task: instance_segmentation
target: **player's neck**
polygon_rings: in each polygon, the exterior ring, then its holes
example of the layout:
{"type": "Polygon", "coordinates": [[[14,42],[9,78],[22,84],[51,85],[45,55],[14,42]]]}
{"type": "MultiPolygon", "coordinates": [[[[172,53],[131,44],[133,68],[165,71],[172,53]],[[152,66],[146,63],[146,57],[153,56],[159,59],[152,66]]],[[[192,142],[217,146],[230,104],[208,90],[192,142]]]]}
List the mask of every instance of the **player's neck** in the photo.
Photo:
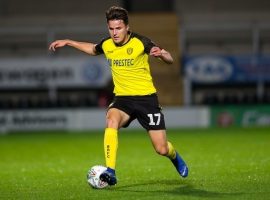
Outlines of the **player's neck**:
{"type": "Polygon", "coordinates": [[[122,46],[129,42],[129,41],[131,37],[131,33],[129,30],[124,40],[122,40],[124,41],[115,45],[117,46],[122,46]]]}

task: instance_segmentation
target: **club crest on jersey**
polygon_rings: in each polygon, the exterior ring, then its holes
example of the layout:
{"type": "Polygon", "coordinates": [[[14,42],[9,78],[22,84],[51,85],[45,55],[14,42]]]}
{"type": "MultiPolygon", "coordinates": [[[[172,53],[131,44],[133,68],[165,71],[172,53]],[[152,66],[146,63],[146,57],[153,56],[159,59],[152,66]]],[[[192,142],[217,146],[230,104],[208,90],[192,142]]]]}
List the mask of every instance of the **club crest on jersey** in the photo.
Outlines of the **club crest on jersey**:
{"type": "Polygon", "coordinates": [[[127,48],[127,54],[130,55],[133,53],[133,48],[127,48]]]}

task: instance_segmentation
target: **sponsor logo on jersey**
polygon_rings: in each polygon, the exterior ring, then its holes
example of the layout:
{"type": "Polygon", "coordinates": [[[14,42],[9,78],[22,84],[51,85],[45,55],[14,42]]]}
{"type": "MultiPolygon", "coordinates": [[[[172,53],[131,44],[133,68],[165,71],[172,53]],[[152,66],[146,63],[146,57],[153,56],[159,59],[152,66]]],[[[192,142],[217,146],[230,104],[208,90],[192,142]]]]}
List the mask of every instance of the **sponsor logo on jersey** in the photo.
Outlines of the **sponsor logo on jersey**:
{"type": "Polygon", "coordinates": [[[108,62],[110,66],[120,66],[118,67],[123,66],[133,66],[134,64],[134,59],[108,59],[108,62]]]}

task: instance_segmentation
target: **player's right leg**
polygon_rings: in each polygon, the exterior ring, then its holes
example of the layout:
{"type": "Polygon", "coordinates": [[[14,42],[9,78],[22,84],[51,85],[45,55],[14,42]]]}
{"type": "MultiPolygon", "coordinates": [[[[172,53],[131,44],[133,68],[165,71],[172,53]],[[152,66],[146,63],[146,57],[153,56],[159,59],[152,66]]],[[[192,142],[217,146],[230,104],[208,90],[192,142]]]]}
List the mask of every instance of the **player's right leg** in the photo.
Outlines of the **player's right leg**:
{"type": "Polygon", "coordinates": [[[106,182],[110,185],[115,185],[117,182],[115,171],[117,153],[118,145],[118,129],[124,124],[128,121],[129,117],[127,114],[120,110],[115,108],[110,108],[107,113],[106,120],[106,124],[107,128],[105,129],[104,140],[104,146],[105,158],[107,170],[100,175],[101,180],[106,182]]]}
{"type": "Polygon", "coordinates": [[[118,130],[114,128],[107,128],[105,129],[104,140],[104,146],[105,158],[107,170],[100,175],[100,179],[103,181],[107,182],[110,185],[115,185],[117,182],[115,171],[116,160],[118,145],[118,130]]]}

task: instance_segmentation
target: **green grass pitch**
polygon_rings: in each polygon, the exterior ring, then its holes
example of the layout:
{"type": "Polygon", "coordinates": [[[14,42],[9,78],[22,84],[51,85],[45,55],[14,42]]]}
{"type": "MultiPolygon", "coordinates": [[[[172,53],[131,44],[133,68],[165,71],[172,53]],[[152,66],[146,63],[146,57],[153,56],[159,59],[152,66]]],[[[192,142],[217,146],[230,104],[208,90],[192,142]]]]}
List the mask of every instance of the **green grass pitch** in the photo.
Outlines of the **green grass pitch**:
{"type": "Polygon", "coordinates": [[[186,179],[181,179],[168,159],[157,155],[154,151],[148,136],[143,130],[121,130],[119,134],[119,145],[117,163],[117,172],[118,182],[116,186],[100,190],[93,189],[86,183],[86,173],[91,166],[98,164],[104,164],[103,149],[103,130],[77,133],[49,132],[37,133],[16,133],[0,136],[0,199],[77,199],[119,200],[146,199],[154,200],[185,199],[229,199],[270,199],[270,128],[234,128],[222,129],[213,128],[209,129],[168,129],[168,138],[174,145],[185,159],[189,166],[190,174],[186,179]]]}

